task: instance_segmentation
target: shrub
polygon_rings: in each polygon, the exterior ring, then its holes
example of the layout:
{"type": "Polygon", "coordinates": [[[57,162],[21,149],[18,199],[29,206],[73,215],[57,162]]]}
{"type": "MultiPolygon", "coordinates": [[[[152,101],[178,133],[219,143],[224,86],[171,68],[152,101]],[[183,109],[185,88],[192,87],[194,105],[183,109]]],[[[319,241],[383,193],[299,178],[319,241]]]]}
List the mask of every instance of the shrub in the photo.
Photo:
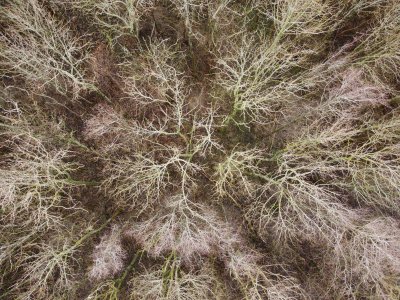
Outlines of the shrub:
{"type": "Polygon", "coordinates": [[[215,212],[204,205],[195,203],[186,198],[190,195],[176,195],[166,200],[165,207],[148,218],[133,225],[128,233],[135,239],[137,243],[151,255],[155,257],[162,256],[172,252],[177,254],[184,264],[191,265],[202,257],[210,257],[230,246],[236,242],[237,237],[223,220],[219,219],[215,212]]]}
{"type": "Polygon", "coordinates": [[[294,278],[273,273],[265,266],[260,265],[260,261],[263,259],[262,255],[247,248],[247,252],[241,252],[239,251],[231,253],[226,265],[231,276],[236,280],[245,299],[263,299],[267,298],[278,299],[298,299],[304,297],[304,293],[299,285],[294,278]]]}
{"type": "Polygon", "coordinates": [[[102,236],[100,243],[96,245],[93,254],[93,265],[90,270],[89,275],[90,278],[96,280],[101,280],[109,277],[115,275],[123,269],[124,265],[124,261],[127,255],[126,251],[123,248],[121,238],[121,230],[117,226],[113,226],[110,232],[102,236]]]}
{"type": "Polygon", "coordinates": [[[133,277],[131,282],[132,290],[131,295],[132,299],[139,297],[143,297],[143,299],[218,299],[215,291],[216,279],[210,276],[209,270],[206,267],[198,272],[184,272],[180,267],[179,261],[171,259],[166,261],[162,269],[147,270],[142,274],[133,277]]]}
{"type": "Polygon", "coordinates": [[[5,31],[0,37],[0,47],[1,67],[16,77],[22,77],[35,92],[42,92],[46,87],[51,87],[63,95],[69,94],[72,90],[73,99],[77,98],[82,90],[93,89],[92,85],[85,77],[84,65],[88,58],[87,51],[90,46],[82,37],[75,37],[66,25],[54,18],[46,8],[36,0],[18,1],[7,1],[1,15],[1,20],[7,24],[5,31]]]}

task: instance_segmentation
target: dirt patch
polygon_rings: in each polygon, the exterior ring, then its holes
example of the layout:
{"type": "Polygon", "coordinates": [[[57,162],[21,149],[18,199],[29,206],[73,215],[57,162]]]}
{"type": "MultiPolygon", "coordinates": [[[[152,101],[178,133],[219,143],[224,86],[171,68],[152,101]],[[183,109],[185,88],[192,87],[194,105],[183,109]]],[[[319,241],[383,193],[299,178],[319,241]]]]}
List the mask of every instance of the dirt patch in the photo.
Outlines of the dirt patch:
{"type": "Polygon", "coordinates": [[[111,99],[118,98],[121,96],[121,90],[120,81],[118,75],[118,71],[117,64],[109,47],[105,44],[101,42],[95,49],[92,54],[91,64],[90,62],[89,70],[93,77],[93,81],[94,81],[101,92],[111,99]]]}

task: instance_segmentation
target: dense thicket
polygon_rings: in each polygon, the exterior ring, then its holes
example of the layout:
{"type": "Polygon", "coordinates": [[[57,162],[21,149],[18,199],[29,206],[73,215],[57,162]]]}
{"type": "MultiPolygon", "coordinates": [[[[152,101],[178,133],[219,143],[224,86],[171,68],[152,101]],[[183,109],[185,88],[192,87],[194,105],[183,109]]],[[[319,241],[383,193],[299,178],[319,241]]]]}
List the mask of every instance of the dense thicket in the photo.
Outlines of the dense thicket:
{"type": "Polygon", "coordinates": [[[400,1],[393,0],[2,0],[0,7],[0,299],[177,299],[181,300],[222,299],[400,299],[400,1]]]}

